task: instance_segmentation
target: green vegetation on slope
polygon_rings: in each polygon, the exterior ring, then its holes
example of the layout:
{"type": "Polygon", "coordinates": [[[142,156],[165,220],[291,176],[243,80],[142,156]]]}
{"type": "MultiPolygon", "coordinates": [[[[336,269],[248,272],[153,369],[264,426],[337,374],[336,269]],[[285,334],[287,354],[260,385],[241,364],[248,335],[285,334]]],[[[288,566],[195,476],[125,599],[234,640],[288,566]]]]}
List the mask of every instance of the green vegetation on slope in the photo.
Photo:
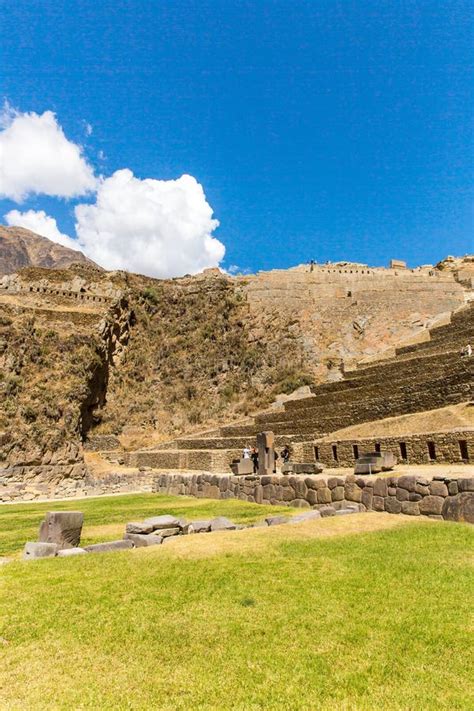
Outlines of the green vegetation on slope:
{"type": "Polygon", "coordinates": [[[1,635],[4,657],[0,673],[1,704],[11,709],[196,709],[245,711],[273,709],[472,709],[474,705],[472,678],[472,558],[474,529],[468,525],[433,522],[414,523],[381,514],[363,514],[294,526],[185,537],[161,547],[71,559],[51,559],[29,564],[12,563],[3,570],[1,635]],[[382,521],[388,521],[391,529],[353,534],[382,521]]]}

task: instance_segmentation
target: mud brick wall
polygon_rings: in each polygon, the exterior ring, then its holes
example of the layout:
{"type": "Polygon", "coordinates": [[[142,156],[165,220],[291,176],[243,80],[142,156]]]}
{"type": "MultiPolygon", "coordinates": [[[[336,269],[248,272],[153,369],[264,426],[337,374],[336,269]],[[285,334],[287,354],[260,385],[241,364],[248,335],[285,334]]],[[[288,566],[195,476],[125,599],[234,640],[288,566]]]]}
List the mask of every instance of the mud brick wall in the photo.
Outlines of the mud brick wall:
{"type": "Polygon", "coordinates": [[[171,495],[188,495],[200,498],[225,499],[238,499],[255,503],[325,510],[327,514],[335,514],[337,510],[356,505],[362,511],[370,510],[416,516],[423,515],[438,519],[474,522],[474,478],[448,478],[437,476],[431,480],[419,476],[357,477],[350,475],[345,477],[299,476],[220,476],[216,474],[174,474],[164,473],[154,477],[152,490],[157,493],[171,495]]]}
{"type": "Polygon", "coordinates": [[[308,461],[319,461],[329,468],[344,467],[353,467],[357,457],[367,452],[373,452],[379,449],[383,451],[391,451],[402,462],[410,464],[421,464],[467,463],[474,462],[474,430],[461,430],[454,432],[448,432],[420,434],[410,436],[367,438],[344,440],[330,440],[326,438],[314,442],[313,451],[309,452],[306,445],[306,453],[312,457],[308,461]]]}

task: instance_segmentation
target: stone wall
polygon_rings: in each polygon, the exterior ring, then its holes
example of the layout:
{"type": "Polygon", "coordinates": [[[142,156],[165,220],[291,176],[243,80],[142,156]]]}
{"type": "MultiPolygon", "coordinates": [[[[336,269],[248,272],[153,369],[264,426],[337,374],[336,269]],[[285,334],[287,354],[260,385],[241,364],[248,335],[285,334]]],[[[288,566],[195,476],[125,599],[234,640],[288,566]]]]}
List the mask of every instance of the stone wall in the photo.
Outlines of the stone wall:
{"type": "Polygon", "coordinates": [[[242,448],[237,449],[195,450],[144,450],[124,453],[123,460],[125,465],[131,467],[145,467],[161,469],[175,469],[217,472],[229,471],[230,463],[235,459],[239,459],[242,454],[242,448]]]}
{"type": "Polygon", "coordinates": [[[146,492],[151,492],[154,478],[151,472],[138,472],[131,474],[110,474],[102,478],[94,479],[89,476],[80,479],[64,478],[54,482],[41,480],[37,478],[25,479],[16,482],[6,481],[0,476],[0,502],[7,503],[42,500],[97,496],[107,494],[146,492]]]}
{"type": "Polygon", "coordinates": [[[411,435],[396,437],[380,437],[340,440],[327,438],[316,440],[313,445],[313,451],[305,444],[305,454],[311,457],[308,461],[319,461],[329,468],[346,467],[353,467],[356,459],[364,453],[373,452],[378,450],[391,451],[401,462],[409,464],[423,464],[468,463],[474,461],[474,429],[451,432],[443,432],[411,435]]]}
{"type": "Polygon", "coordinates": [[[119,449],[121,448],[120,442],[117,436],[112,434],[95,434],[87,437],[83,445],[85,450],[94,452],[103,451],[111,451],[119,449]]]}
{"type": "Polygon", "coordinates": [[[289,506],[301,508],[332,509],[336,511],[356,502],[361,510],[371,510],[412,515],[425,515],[436,519],[466,520],[474,524],[474,478],[447,478],[436,475],[432,480],[414,475],[375,477],[357,477],[350,475],[344,477],[304,476],[221,476],[210,474],[170,474],[165,473],[156,476],[153,482],[153,491],[161,494],[190,495],[199,498],[226,499],[238,499],[256,503],[289,506]]]}

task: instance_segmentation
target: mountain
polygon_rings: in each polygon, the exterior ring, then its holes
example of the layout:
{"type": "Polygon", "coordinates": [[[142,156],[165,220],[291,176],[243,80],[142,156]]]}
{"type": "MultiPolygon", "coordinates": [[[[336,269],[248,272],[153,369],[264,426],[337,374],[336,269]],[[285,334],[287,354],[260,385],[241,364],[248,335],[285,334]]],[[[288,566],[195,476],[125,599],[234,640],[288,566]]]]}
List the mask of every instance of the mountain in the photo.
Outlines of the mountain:
{"type": "Polygon", "coordinates": [[[86,263],[97,266],[81,252],[70,249],[26,229],[18,227],[8,227],[0,226],[0,276],[13,273],[25,267],[41,267],[55,269],[65,268],[74,263],[86,263]]]}

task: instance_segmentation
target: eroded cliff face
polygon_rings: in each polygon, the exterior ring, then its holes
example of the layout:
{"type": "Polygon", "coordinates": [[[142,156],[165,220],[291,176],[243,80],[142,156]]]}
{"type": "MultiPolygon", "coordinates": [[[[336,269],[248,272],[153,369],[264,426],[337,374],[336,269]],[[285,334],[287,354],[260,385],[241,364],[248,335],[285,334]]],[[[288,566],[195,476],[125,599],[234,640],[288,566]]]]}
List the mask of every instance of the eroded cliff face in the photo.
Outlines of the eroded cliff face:
{"type": "Polygon", "coordinates": [[[110,369],[128,340],[132,315],[118,285],[109,279],[102,279],[95,269],[78,267],[71,271],[24,270],[21,274],[3,278],[0,282],[0,384],[1,396],[0,419],[0,463],[9,470],[4,476],[19,477],[41,477],[51,481],[69,477],[78,478],[85,475],[81,441],[93,424],[93,413],[105,400],[110,369]]]}
{"type": "Polygon", "coordinates": [[[18,476],[76,477],[85,475],[81,444],[90,433],[118,435],[131,446],[150,444],[187,432],[238,419],[267,406],[280,392],[291,392],[300,386],[342,377],[343,370],[362,359],[377,357],[394,344],[423,336],[423,331],[463,303],[469,293],[449,270],[377,270],[345,264],[264,273],[249,277],[232,278],[213,270],[199,276],[168,280],[156,280],[130,274],[102,272],[87,265],[74,265],[65,270],[27,269],[0,279],[0,466],[18,476]]]}

